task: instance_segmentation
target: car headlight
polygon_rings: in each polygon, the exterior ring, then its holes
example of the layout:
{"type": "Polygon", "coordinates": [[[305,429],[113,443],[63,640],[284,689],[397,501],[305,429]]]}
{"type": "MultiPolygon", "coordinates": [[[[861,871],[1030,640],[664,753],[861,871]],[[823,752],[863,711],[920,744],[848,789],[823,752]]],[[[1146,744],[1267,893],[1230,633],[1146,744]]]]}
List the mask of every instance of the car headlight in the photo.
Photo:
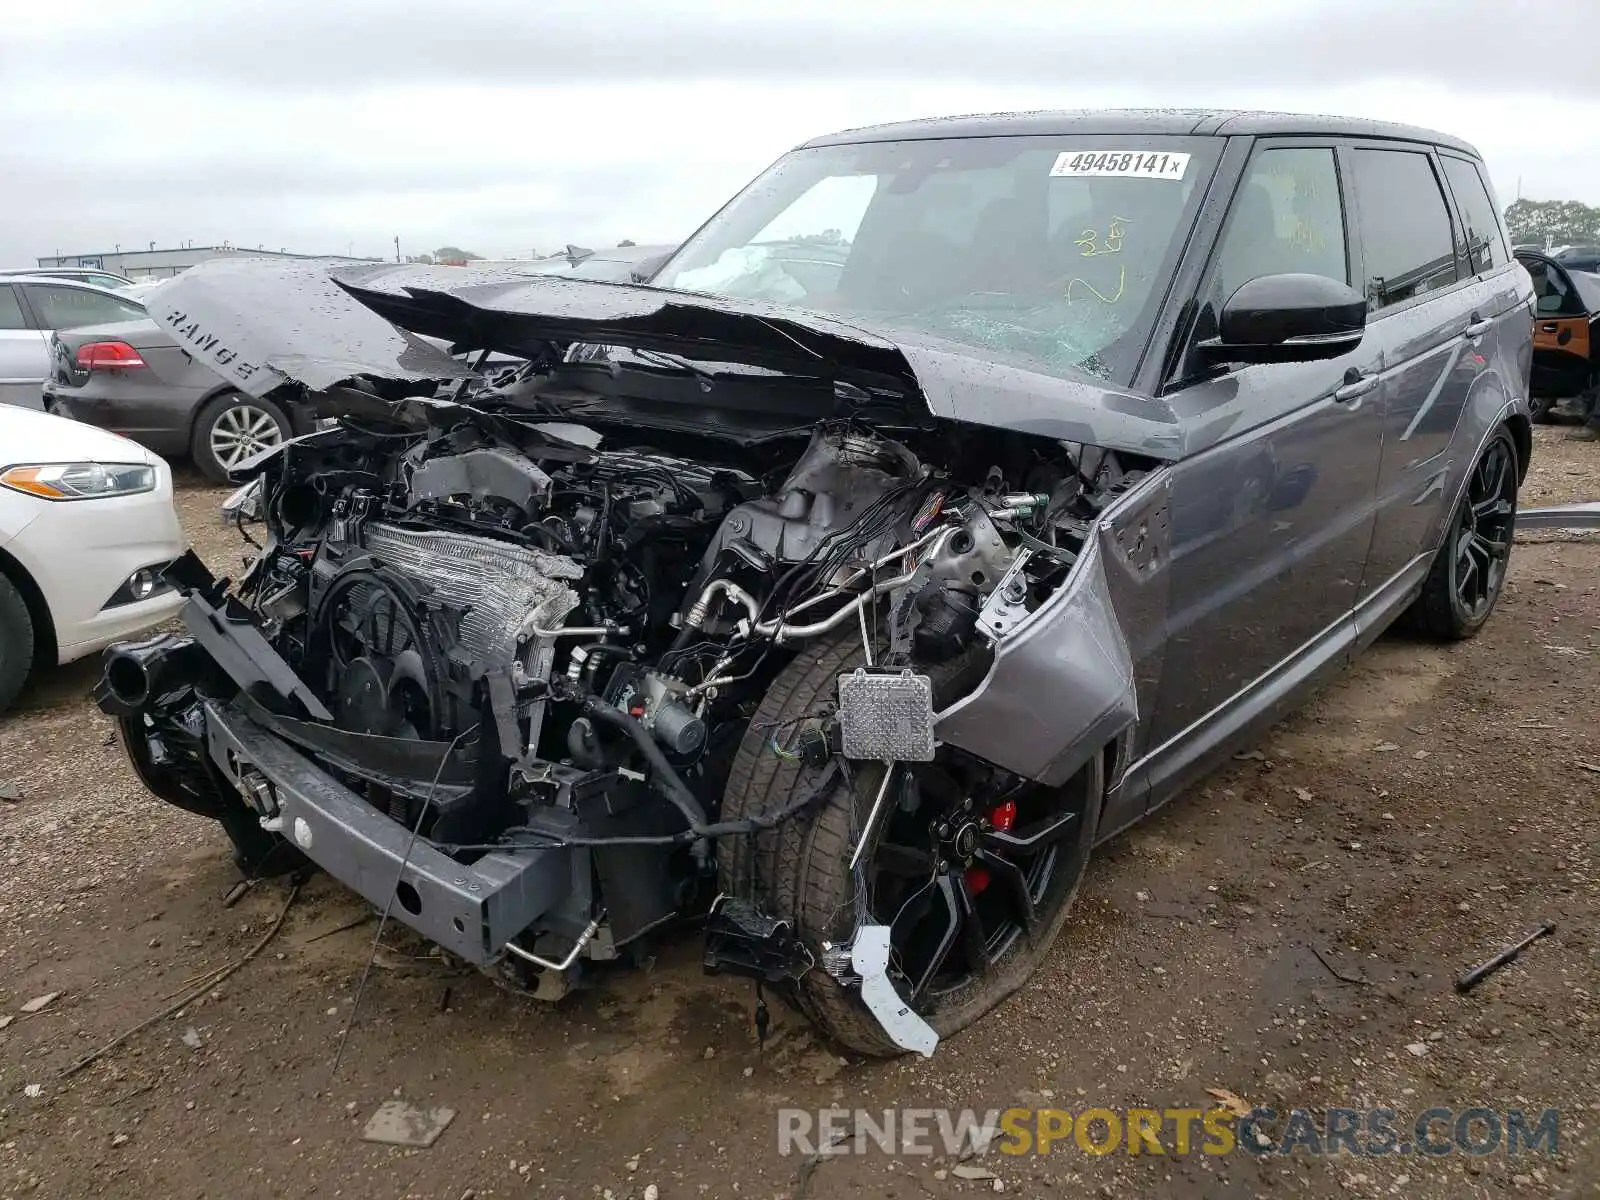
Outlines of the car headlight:
{"type": "Polygon", "coordinates": [[[156,483],[156,469],[149,464],[83,463],[16,465],[0,471],[0,485],[16,491],[54,501],[67,501],[125,496],[153,491],[156,483]]]}

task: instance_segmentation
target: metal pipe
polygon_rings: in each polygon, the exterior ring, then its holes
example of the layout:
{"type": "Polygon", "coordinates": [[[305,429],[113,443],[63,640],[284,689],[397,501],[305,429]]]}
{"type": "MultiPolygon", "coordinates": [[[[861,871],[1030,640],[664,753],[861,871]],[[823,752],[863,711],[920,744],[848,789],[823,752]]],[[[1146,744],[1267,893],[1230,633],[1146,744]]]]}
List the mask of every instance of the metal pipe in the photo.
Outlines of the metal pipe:
{"type": "Polygon", "coordinates": [[[687,627],[697,629],[703,626],[709,614],[710,604],[718,594],[725,594],[729,599],[745,608],[753,626],[759,616],[759,608],[753,596],[744,588],[731,580],[719,578],[709,582],[691,607],[684,621],[687,627]]]}
{"type": "Polygon", "coordinates": [[[704,681],[688,689],[685,693],[685,698],[694,697],[714,687],[720,686],[725,683],[733,682],[735,677],[720,675],[733,664],[735,656],[729,655],[719,660],[712,668],[704,681]]]}
{"type": "Polygon", "coordinates": [[[604,637],[610,635],[624,636],[629,633],[629,627],[618,625],[596,626],[579,626],[547,628],[536,625],[530,625],[525,627],[529,635],[537,639],[541,639],[576,636],[604,637]]]}
{"type": "Polygon", "coordinates": [[[854,573],[840,585],[792,607],[787,611],[790,617],[837,596],[845,589],[877,569],[897,559],[905,557],[936,541],[941,543],[933,548],[935,555],[942,547],[942,543],[959,530],[957,526],[942,526],[923,535],[911,543],[882,556],[869,564],[854,569],[854,573]]]}
{"type": "Polygon", "coordinates": [[[856,597],[830,616],[820,621],[805,625],[792,625],[784,621],[770,621],[756,625],[755,632],[781,642],[812,637],[828,632],[852,617],[866,604],[881,595],[905,585],[913,579],[915,573],[907,573],[881,582],[856,597]]]}
{"type": "Polygon", "coordinates": [[[1538,529],[1600,529],[1600,500],[1582,503],[1538,508],[1523,509],[1516,514],[1516,526],[1519,530],[1538,529]]]}
{"type": "Polygon", "coordinates": [[[874,832],[894,771],[895,763],[887,761],[884,764],[884,775],[858,842],[849,862],[849,867],[854,870],[874,832]]]}
{"type": "Polygon", "coordinates": [[[503,948],[512,954],[524,960],[546,969],[560,973],[570,968],[596,933],[606,917],[606,911],[602,910],[586,927],[564,959],[556,961],[546,959],[508,941],[503,948]]]}

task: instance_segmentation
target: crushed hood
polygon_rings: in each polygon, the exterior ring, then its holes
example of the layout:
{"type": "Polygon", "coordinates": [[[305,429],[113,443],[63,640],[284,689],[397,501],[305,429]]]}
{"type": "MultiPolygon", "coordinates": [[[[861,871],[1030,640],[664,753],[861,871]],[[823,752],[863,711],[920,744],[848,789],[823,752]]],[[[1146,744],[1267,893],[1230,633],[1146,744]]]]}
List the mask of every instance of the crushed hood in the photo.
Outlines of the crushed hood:
{"type": "Polygon", "coordinates": [[[291,381],[318,392],[360,377],[421,383],[471,378],[470,370],[429,340],[534,357],[551,343],[582,342],[632,347],[825,378],[919,398],[935,416],[1171,459],[1181,451],[1180,425],[1168,404],[1085,377],[1053,375],[1031,363],[897,330],[870,330],[797,308],[626,284],[529,275],[507,267],[463,267],[224,259],[199,264],[150,293],[148,312],[187,350],[248,394],[260,396],[291,381]]]}

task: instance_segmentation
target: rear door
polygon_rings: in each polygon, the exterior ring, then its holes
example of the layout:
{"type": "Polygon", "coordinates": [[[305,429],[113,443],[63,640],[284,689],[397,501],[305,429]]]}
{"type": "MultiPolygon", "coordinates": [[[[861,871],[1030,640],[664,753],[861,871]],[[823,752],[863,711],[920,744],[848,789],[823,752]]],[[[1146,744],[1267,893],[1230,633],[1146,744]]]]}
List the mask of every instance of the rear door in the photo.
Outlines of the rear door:
{"type": "Polygon", "coordinates": [[[1357,246],[1369,311],[1367,337],[1386,357],[1382,392],[1383,440],[1376,525],[1362,590],[1363,600],[1408,571],[1415,572],[1435,546],[1445,508],[1455,501],[1448,481],[1461,477],[1448,452],[1470,397],[1485,373],[1500,336],[1496,326],[1501,318],[1526,321],[1526,308],[1516,308],[1516,288],[1488,284],[1486,276],[1505,267],[1508,258],[1495,221],[1491,247],[1481,215],[1472,221],[1475,251],[1486,272],[1475,272],[1464,234],[1457,229],[1439,157],[1427,146],[1411,143],[1360,143],[1346,149],[1357,202],[1357,246]]]}
{"type": "Polygon", "coordinates": [[[31,323],[21,304],[16,285],[0,280],[0,402],[36,409],[42,408],[41,387],[48,368],[47,336],[31,323]]]}

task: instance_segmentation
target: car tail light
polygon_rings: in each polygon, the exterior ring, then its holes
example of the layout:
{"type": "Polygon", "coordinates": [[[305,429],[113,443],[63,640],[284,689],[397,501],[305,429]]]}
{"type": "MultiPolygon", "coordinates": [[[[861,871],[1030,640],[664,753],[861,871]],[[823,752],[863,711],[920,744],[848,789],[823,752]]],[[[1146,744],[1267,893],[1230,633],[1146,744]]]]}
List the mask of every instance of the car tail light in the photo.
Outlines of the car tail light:
{"type": "Polygon", "coordinates": [[[83,344],[76,352],[75,362],[80,369],[89,371],[112,369],[142,368],[146,365],[137,349],[124,341],[100,341],[83,344]]]}

